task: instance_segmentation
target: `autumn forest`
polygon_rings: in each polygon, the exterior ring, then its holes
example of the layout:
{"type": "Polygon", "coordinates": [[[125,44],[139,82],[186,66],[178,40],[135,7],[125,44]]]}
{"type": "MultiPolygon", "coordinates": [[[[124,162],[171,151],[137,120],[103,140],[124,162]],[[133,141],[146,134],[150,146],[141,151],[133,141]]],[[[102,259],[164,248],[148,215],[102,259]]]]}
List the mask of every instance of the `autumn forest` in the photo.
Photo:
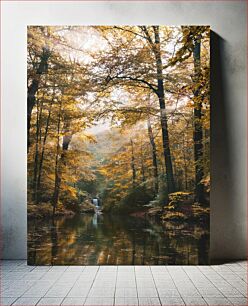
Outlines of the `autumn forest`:
{"type": "Polygon", "coordinates": [[[206,26],[149,26],[29,26],[27,33],[27,129],[28,173],[28,255],[30,264],[204,264],[208,263],[209,233],[210,160],[210,28],[206,26]]]}

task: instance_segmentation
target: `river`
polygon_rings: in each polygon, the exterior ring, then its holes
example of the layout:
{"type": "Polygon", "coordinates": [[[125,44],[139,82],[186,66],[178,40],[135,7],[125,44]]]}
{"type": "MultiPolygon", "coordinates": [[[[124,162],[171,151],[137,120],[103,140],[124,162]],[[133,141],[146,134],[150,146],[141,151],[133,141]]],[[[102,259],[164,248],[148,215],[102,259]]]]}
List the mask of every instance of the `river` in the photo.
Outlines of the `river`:
{"type": "Polygon", "coordinates": [[[177,224],[168,223],[165,225],[158,221],[152,221],[137,217],[99,214],[92,215],[86,214],[84,215],[57,217],[55,221],[49,220],[36,220],[32,219],[28,221],[29,232],[28,237],[28,263],[31,265],[167,265],[208,264],[209,238],[209,231],[198,225],[181,223],[177,224]]]}

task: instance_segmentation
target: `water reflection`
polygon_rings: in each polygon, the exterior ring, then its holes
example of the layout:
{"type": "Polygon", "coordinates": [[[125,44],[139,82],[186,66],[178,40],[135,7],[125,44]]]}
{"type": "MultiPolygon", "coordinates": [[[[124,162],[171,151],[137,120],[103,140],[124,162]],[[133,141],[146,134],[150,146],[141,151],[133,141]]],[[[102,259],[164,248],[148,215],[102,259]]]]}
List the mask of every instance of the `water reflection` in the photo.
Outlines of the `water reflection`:
{"type": "Polygon", "coordinates": [[[54,223],[50,220],[29,220],[28,251],[28,260],[29,264],[45,265],[55,264],[64,265],[94,265],[98,264],[125,265],[132,265],[187,264],[208,264],[209,236],[208,230],[202,226],[190,224],[182,224],[178,225],[170,223],[163,225],[159,222],[128,216],[123,217],[119,216],[94,214],[96,215],[82,215],[71,217],[60,217],[55,220],[54,223]]]}

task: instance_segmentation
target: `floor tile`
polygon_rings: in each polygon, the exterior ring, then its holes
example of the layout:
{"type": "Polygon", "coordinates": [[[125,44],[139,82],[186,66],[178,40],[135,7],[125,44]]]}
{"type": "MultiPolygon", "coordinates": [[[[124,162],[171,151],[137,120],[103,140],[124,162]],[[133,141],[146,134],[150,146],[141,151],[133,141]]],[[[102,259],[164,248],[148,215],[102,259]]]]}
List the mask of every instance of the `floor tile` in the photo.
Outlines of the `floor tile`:
{"type": "Polygon", "coordinates": [[[170,275],[166,272],[167,273],[153,273],[153,279],[156,280],[162,280],[169,281],[173,281],[170,275]]]}
{"type": "Polygon", "coordinates": [[[78,286],[73,286],[69,292],[68,291],[67,297],[87,297],[88,294],[90,290],[90,286],[88,285],[76,285],[78,286]]]}
{"type": "Polygon", "coordinates": [[[135,279],[131,280],[125,279],[118,280],[120,279],[118,279],[116,283],[116,287],[136,287],[136,284],[135,279]]]}
{"type": "Polygon", "coordinates": [[[247,306],[248,305],[248,301],[247,298],[228,298],[229,301],[234,305],[245,306],[243,305],[247,306]]]}
{"type": "Polygon", "coordinates": [[[62,272],[51,272],[49,271],[45,273],[41,278],[41,280],[46,280],[44,281],[51,280],[56,281],[60,279],[62,275],[62,272]]]}
{"type": "Polygon", "coordinates": [[[1,297],[0,301],[0,305],[3,306],[11,305],[17,298],[15,297],[10,298],[12,297],[1,297]]]}
{"type": "Polygon", "coordinates": [[[63,298],[42,298],[37,305],[41,305],[48,306],[55,305],[57,306],[61,304],[63,300],[63,298]]]}
{"type": "Polygon", "coordinates": [[[176,297],[180,297],[180,295],[177,289],[160,288],[157,288],[159,296],[160,297],[168,297],[172,298],[176,297]]]}
{"type": "Polygon", "coordinates": [[[73,305],[83,306],[85,302],[86,298],[65,298],[62,303],[61,305],[66,305],[70,306],[68,305],[73,306],[71,305],[75,306],[73,305]]]}
{"type": "Polygon", "coordinates": [[[161,305],[164,306],[181,305],[179,306],[184,305],[185,305],[184,301],[180,298],[177,297],[177,298],[162,297],[161,299],[160,297],[161,305]]]}
{"type": "Polygon", "coordinates": [[[93,282],[95,279],[95,277],[88,277],[84,275],[80,275],[78,279],[76,281],[77,284],[84,284],[82,283],[88,284],[93,283],[93,282]]]}
{"type": "Polygon", "coordinates": [[[35,269],[35,266],[21,265],[17,266],[11,271],[22,272],[29,272],[35,269]]]}
{"type": "Polygon", "coordinates": [[[52,266],[50,270],[48,271],[51,272],[63,272],[67,270],[68,266],[64,266],[62,265],[60,266],[52,266]]]}
{"type": "Polygon", "coordinates": [[[23,278],[28,272],[9,272],[5,277],[5,279],[18,280],[22,280],[23,278]]]}
{"type": "Polygon", "coordinates": [[[184,297],[201,297],[201,295],[195,288],[187,289],[182,289],[178,288],[178,290],[181,296],[184,297]]]}
{"type": "Polygon", "coordinates": [[[122,271],[118,271],[117,274],[117,279],[135,279],[136,277],[135,272],[134,274],[134,270],[132,271],[126,272],[122,271]]]}
{"type": "Polygon", "coordinates": [[[196,297],[183,297],[183,299],[186,305],[198,306],[207,305],[206,301],[202,298],[196,297]]]}
{"type": "Polygon", "coordinates": [[[149,266],[135,266],[135,272],[138,273],[138,272],[143,273],[151,273],[151,270],[149,266]]]}
{"type": "Polygon", "coordinates": [[[161,304],[159,298],[145,297],[147,298],[138,298],[139,302],[139,306],[160,306],[161,304]]]}
{"type": "Polygon", "coordinates": [[[28,288],[23,289],[25,288],[16,289],[12,288],[9,288],[5,290],[1,293],[2,298],[3,297],[19,297],[23,295],[27,289],[28,288]]]}
{"type": "Polygon", "coordinates": [[[99,270],[99,266],[85,266],[84,272],[86,273],[86,272],[90,273],[89,272],[93,273],[91,272],[95,273],[99,270]]]}
{"type": "Polygon", "coordinates": [[[143,287],[141,288],[147,287],[152,288],[150,287],[155,287],[155,284],[152,278],[151,279],[137,278],[136,277],[136,282],[138,287],[143,287]]]}
{"type": "Polygon", "coordinates": [[[242,293],[237,290],[231,286],[230,285],[227,287],[219,287],[218,285],[218,290],[226,297],[243,297],[242,293]]]}
{"type": "Polygon", "coordinates": [[[223,297],[224,298],[204,298],[208,305],[211,306],[219,306],[223,305],[224,306],[228,305],[232,305],[231,303],[228,299],[223,297]]]}
{"type": "Polygon", "coordinates": [[[23,280],[38,280],[42,278],[44,276],[45,272],[34,272],[36,273],[31,272],[26,274],[25,274],[22,279],[23,280]]]}
{"type": "Polygon", "coordinates": [[[211,287],[199,287],[197,288],[201,296],[205,297],[218,298],[222,298],[223,296],[223,294],[218,290],[214,287],[213,288],[211,287]]]}
{"type": "Polygon", "coordinates": [[[26,297],[43,297],[45,295],[52,285],[52,284],[48,282],[48,283],[44,281],[40,281],[38,282],[24,293],[23,296],[26,297]]]}
{"type": "Polygon", "coordinates": [[[100,297],[98,298],[105,297],[114,297],[115,288],[113,287],[108,287],[104,288],[92,288],[89,293],[88,297],[100,297]]]}
{"type": "Polygon", "coordinates": [[[53,267],[49,266],[35,266],[34,270],[31,272],[47,272],[53,267]]]}
{"type": "Polygon", "coordinates": [[[118,273],[123,272],[128,272],[126,273],[133,272],[134,272],[134,266],[118,266],[118,273]]]}
{"type": "Polygon", "coordinates": [[[85,267],[83,266],[69,266],[66,271],[67,272],[83,272],[83,271],[85,267]]]}
{"type": "Polygon", "coordinates": [[[29,297],[23,298],[22,297],[18,299],[14,302],[13,306],[14,305],[22,305],[27,306],[36,305],[40,299],[41,298],[37,298],[31,297],[33,298],[27,298],[29,297]]]}
{"type": "Polygon", "coordinates": [[[116,266],[100,266],[99,270],[97,271],[102,272],[117,272],[118,267],[116,266]]]}
{"type": "Polygon", "coordinates": [[[99,298],[93,297],[95,298],[87,298],[84,305],[91,306],[100,306],[104,305],[109,306],[114,305],[114,298],[99,298]]]}
{"type": "Polygon", "coordinates": [[[148,288],[150,287],[139,287],[137,288],[138,290],[138,297],[158,297],[158,294],[156,288],[154,287],[148,288]]]}
{"type": "Polygon", "coordinates": [[[155,284],[157,288],[161,288],[176,289],[176,287],[174,283],[175,282],[169,281],[159,280],[155,280],[155,284]]]}
{"type": "Polygon", "coordinates": [[[79,271],[68,272],[68,270],[66,270],[61,276],[62,279],[77,279],[80,275],[81,277],[81,272],[79,271]]]}
{"type": "Polygon", "coordinates": [[[111,287],[115,287],[115,281],[113,280],[102,280],[104,281],[100,280],[101,281],[97,280],[93,283],[92,289],[93,288],[100,288],[105,287],[103,288],[111,287]]]}
{"type": "Polygon", "coordinates": [[[128,298],[120,297],[116,297],[115,300],[115,305],[122,306],[126,306],[128,305],[133,306],[138,305],[138,298],[128,298]]]}
{"type": "Polygon", "coordinates": [[[117,273],[115,272],[98,272],[96,275],[96,279],[116,279],[117,275],[117,273]]]}
{"type": "Polygon", "coordinates": [[[135,288],[116,288],[115,295],[115,297],[123,297],[128,298],[137,297],[137,289],[135,288]]]}
{"type": "Polygon", "coordinates": [[[45,295],[45,297],[54,297],[52,298],[59,297],[65,297],[67,295],[71,288],[71,286],[65,285],[64,286],[54,285],[55,286],[51,287],[45,295]]]}

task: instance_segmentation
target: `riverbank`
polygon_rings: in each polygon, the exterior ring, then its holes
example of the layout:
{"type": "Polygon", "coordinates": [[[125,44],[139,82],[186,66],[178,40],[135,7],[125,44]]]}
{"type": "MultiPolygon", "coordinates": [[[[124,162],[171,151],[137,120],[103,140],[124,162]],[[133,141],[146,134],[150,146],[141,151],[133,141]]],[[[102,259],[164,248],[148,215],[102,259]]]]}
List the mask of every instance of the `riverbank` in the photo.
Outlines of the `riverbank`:
{"type": "MultiPolygon", "coordinates": [[[[182,222],[186,221],[193,222],[209,222],[210,209],[202,204],[194,202],[193,194],[189,192],[177,192],[175,193],[169,194],[169,204],[163,207],[158,205],[154,206],[147,205],[134,207],[135,205],[132,206],[133,211],[130,209],[123,209],[124,207],[110,211],[103,210],[104,214],[117,215],[125,215],[133,217],[154,219],[162,221],[163,223],[168,222],[182,222]]],[[[56,209],[55,216],[71,216],[79,214],[94,214],[96,210],[95,206],[88,200],[83,201],[85,202],[75,205],[64,205],[60,202],[56,209]]],[[[42,203],[38,204],[28,204],[28,217],[40,219],[53,217],[53,207],[51,203],[42,203]]]]}
{"type": "Polygon", "coordinates": [[[210,208],[204,204],[200,203],[194,201],[194,194],[189,192],[176,192],[169,195],[169,205],[165,206],[162,213],[161,218],[163,222],[170,221],[183,221],[208,222],[210,215],[210,208]]]}
{"type": "MultiPolygon", "coordinates": [[[[55,213],[55,217],[62,216],[73,216],[77,214],[83,214],[87,213],[94,214],[95,212],[95,206],[88,201],[85,201],[85,202],[78,205],[71,209],[68,208],[64,205],[60,203],[59,204],[56,209],[55,213]]],[[[53,208],[52,203],[41,203],[39,204],[29,204],[28,207],[27,212],[28,218],[34,219],[33,218],[39,219],[50,218],[54,217],[53,216],[53,208]]]]}
{"type": "Polygon", "coordinates": [[[145,209],[128,214],[135,217],[146,218],[160,220],[164,223],[169,222],[177,222],[175,223],[184,222],[192,222],[201,223],[208,222],[210,217],[210,208],[205,205],[200,203],[194,202],[194,197],[193,193],[187,192],[176,192],[169,195],[169,204],[163,207],[158,205],[154,207],[145,206],[145,209]]]}

